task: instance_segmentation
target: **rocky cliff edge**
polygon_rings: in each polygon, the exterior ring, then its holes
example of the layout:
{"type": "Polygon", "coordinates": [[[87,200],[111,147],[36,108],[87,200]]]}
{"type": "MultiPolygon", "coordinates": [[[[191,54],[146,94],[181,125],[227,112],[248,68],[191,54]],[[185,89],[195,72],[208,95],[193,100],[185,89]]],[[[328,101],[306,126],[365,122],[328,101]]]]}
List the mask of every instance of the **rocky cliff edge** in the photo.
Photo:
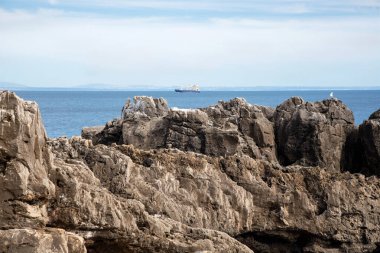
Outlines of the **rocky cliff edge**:
{"type": "Polygon", "coordinates": [[[37,104],[24,101],[11,92],[0,92],[0,225],[0,252],[376,252],[380,250],[380,185],[378,164],[379,138],[377,112],[358,128],[354,126],[352,112],[340,101],[336,100],[308,103],[299,98],[291,98],[274,109],[250,104],[242,99],[236,99],[203,109],[187,110],[168,108],[166,100],[141,97],[127,103],[121,119],[111,121],[102,129],[84,129],[83,137],[47,139],[37,104]],[[359,162],[349,154],[360,145],[369,149],[357,148],[367,163],[359,162]],[[361,164],[364,174],[348,172],[355,164],[361,164]]]}

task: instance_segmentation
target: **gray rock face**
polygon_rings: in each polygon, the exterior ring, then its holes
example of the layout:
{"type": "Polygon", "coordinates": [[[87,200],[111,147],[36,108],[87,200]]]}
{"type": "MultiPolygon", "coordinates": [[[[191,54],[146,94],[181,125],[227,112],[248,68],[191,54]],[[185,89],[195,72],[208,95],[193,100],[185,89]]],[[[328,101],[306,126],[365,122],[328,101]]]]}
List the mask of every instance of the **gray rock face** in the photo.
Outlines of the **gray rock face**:
{"type": "Polygon", "coordinates": [[[93,138],[104,129],[104,126],[96,126],[92,127],[86,127],[82,128],[81,134],[82,138],[87,139],[91,139],[93,138]]]}
{"type": "Polygon", "coordinates": [[[340,171],[344,160],[344,145],[348,135],[354,130],[354,120],[352,112],[340,101],[335,99],[331,99],[313,103],[306,102],[297,96],[287,100],[277,107],[274,116],[276,136],[276,140],[279,160],[283,165],[299,164],[309,166],[319,166],[324,167],[332,171],[340,171]]]}
{"type": "Polygon", "coordinates": [[[359,144],[363,153],[361,157],[362,163],[362,171],[368,174],[372,175],[376,175],[380,176],[380,109],[371,115],[368,120],[364,121],[359,127],[359,144]]]}
{"type": "Polygon", "coordinates": [[[168,114],[168,106],[166,101],[162,98],[155,98],[143,96],[137,96],[132,100],[134,101],[128,100],[124,106],[121,113],[121,120],[116,119],[109,122],[106,125],[102,130],[95,133],[91,130],[91,134],[86,134],[87,130],[82,136],[83,138],[92,139],[95,143],[99,143],[109,145],[113,143],[122,144],[134,144],[138,147],[143,148],[156,148],[165,146],[163,142],[166,135],[165,132],[166,128],[165,121],[161,120],[168,114]]]}
{"type": "Polygon", "coordinates": [[[87,251],[85,247],[83,238],[72,233],[66,232],[61,229],[52,229],[36,230],[34,229],[27,228],[23,229],[18,229],[0,230],[0,252],[15,253],[27,252],[28,253],[39,253],[43,252],[60,253],[86,253],[87,251]]]}
{"type": "MultiPolygon", "coordinates": [[[[0,133],[1,159],[5,174],[1,174],[0,237],[0,252],[203,252],[376,252],[380,248],[380,179],[359,174],[342,173],[329,167],[292,165],[284,166],[277,163],[272,120],[277,122],[280,112],[292,125],[293,115],[306,114],[298,117],[317,124],[317,136],[321,139],[321,129],[328,129],[328,136],[346,122],[343,106],[336,101],[310,105],[297,99],[289,101],[282,111],[250,105],[240,98],[199,110],[169,110],[163,113],[154,106],[146,107],[135,115],[131,112],[124,119],[111,122],[95,137],[111,145],[104,145],[79,137],[46,140],[37,107],[30,113],[29,104],[11,93],[1,94],[1,129],[7,129],[6,135],[0,133]],[[151,141],[149,132],[158,129],[164,129],[166,138],[151,141]],[[292,104],[304,106],[306,111],[290,113],[292,104]],[[8,164],[19,161],[26,167],[28,173],[8,164]],[[114,144],[121,140],[135,143],[114,144]],[[133,128],[136,123],[145,128],[133,128]],[[39,143],[37,134],[43,134],[39,143]],[[138,131],[144,131],[139,136],[134,133],[138,131]],[[34,139],[33,147],[27,147],[34,139]]],[[[306,126],[302,120],[298,127],[306,126]]]]}
{"type": "Polygon", "coordinates": [[[221,231],[191,226],[171,218],[157,210],[153,210],[144,197],[158,192],[152,185],[145,189],[142,183],[141,190],[130,186],[132,168],[139,170],[146,167],[134,163],[129,157],[113,148],[101,145],[94,148],[92,142],[78,137],[68,140],[63,138],[46,142],[46,137],[37,105],[20,99],[14,93],[2,92],[0,98],[1,113],[0,138],[1,159],[0,224],[2,229],[0,233],[0,251],[5,252],[96,252],[193,252],[200,251],[223,252],[252,252],[249,248],[221,231]]]}
{"type": "Polygon", "coordinates": [[[378,109],[378,110],[371,114],[369,118],[369,120],[379,120],[380,118],[380,109],[378,109]]]}
{"type": "Polygon", "coordinates": [[[74,234],[66,233],[62,230],[45,229],[45,225],[49,222],[48,209],[49,202],[53,200],[55,193],[55,186],[49,177],[49,171],[52,165],[51,161],[52,157],[46,144],[46,133],[40,117],[40,113],[37,104],[21,100],[14,93],[4,91],[0,92],[0,228],[0,252],[76,252],[81,253],[86,251],[82,239],[74,234]]]}
{"type": "Polygon", "coordinates": [[[206,154],[216,155],[231,155],[237,153],[242,154],[246,154],[254,158],[264,158],[270,160],[275,160],[275,142],[274,137],[273,124],[267,117],[271,110],[270,108],[248,104],[244,99],[238,98],[227,102],[219,102],[216,106],[206,108],[205,110],[211,119],[212,124],[216,130],[228,131],[225,135],[225,140],[221,141],[218,138],[218,131],[208,130],[209,134],[206,138],[209,142],[208,148],[211,150],[215,149],[222,150],[224,146],[227,150],[221,154],[217,152],[221,152],[219,151],[206,152],[206,154]],[[225,142],[232,144],[226,146],[225,142]]]}
{"type": "Polygon", "coordinates": [[[50,160],[49,153],[46,146],[46,134],[40,117],[40,113],[37,105],[32,102],[26,102],[20,99],[13,93],[2,91],[0,94],[0,203],[0,227],[5,228],[21,228],[26,226],[35,227],[43,226],[47,223],[46,205],[50,198],[54,195],[55,187],[48,177],[48,171],[50,164],[50,160]],[[13,214],[18,212],[19,216],[13,214]]]}
{"type": "Polygon", "coordinates": [[[122,110],[122,119],[129,119],[135,117],[141,118],[142,116],[149,117],[154,117],[165,116],[168,112],[168,108],[167,101],[162,98],[155,98],[144,96],[135,96],[132,103],[129,99],[122,110]]]}
{"type": "Polygon", "coordinates": [[[292,252],[296,251],[313,252],[324,252],[331,250],[338,252],[372,252],[380,241],[380,225],[377,221],[380,217],[380,180],[374,177],[366,178],[360,174],[336,173],[317,167],[290,166],[285,168],[275,163],[247,156],[233,155],[225,158],[207,156],[191,152],[163,149],[148,151],[136,149],[131,145],[119,145],[111,147],[100,145],[92,146],[91,142],[78,138],[53,140],[49,143],[53,147],[55,166],[60,170],[52,173],[53,182],[59,181],[60,189],[57,193],[63,199],[51,205],[51,226],[61,225],[83,231],[90,226],[97,233],[86,239],[94,240],[94,247],[105,247],[103,238],[111,238],[120,244],[106,246],[111,248],[123,245],[132,251],[139,251],[130,247],[138,244],[141,251],[154,252],[153,247],[167,252],[206,250],[218,252],[250,252],[231,238],[235,238],[256,252],[292,252]],[[216,239],[222,236],[226,233],[230,236],[223,237],[224,243],[216,239]],[[171,246],[165,246],[168,239],[173,240],[171,246]],[[152,240],[152,234],[159,240],[152,240]],[[98,191],[102,185],[106,189],[98,191]]]}
{"type": "Polygon", "coordinates": [[[214,156],[224,156],[238,153],[247,154],[256,158],[265,157],[270,160],[275,159],[275,147],[273,123],[268,119],[272,118],[273,112],[270,108],[248,104],[244,99],[235,99],[228,102],[221,102],[214,106],[203,109],[168,109],[166,101],[162,99],[155,99],[148,97],[135,97],[133,105],[128,101],[123,110],[123,120],[112,122],[112,128],[108,126],[94,138],[94,143],[108,144],[111,142],[127,144],[131,144],[136,147],[144,149],[167,148],[177,148],[184,151],[192,151],[214,156]]]}
{"type": "Polygon", "coordinates": [[[120,119],[114,119],[114,120],[107,122],[105,126],[102,131],[101,131],[96,134],[91,138],[95,144],[101,143],[100,144],[110,145],[114,143],[121,144],[122,142],[122,127],[123,121],[120,119]]]}

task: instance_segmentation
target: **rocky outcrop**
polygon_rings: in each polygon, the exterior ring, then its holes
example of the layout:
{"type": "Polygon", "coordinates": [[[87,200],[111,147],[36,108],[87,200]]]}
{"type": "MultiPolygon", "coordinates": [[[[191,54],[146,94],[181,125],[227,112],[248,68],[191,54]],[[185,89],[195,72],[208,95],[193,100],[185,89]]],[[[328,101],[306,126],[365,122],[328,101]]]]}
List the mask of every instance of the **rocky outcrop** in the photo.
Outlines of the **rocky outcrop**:
{"type": "Polygon", "coordinates": [[[352,111],[347,108],[340,100],[335,99],[331,99],[313,103],[305,102],[302,98],[294,97],[287,100],[277,107],[274,116],[277,150],[280,163],[284,165],[298,164],[308,166],[317,166],[324,167],[332,171],[340,171],[345,161],[345,145],[347,138],[354,129],[354,120],[352,111]]]}
{"type": "MultiPolygon", "coordinates": [[[[142,169],[151,171],[152,167],[146,167],[136,164],[126,155],[114,148],[101,145],[93,147],[89,141],[78,138],[68,139],[62,138],[49,142],[55,157],[53,167],[51,171],[51,179],[57,185],[56,198],[49,206],[49,227],[58,227],[79,232],[89,242],[87,246],[90,252],[117,252],[192,252],[206,250],[221,252],[250,252],[248,248],[225,234],[215,230],[192,227],[169,216],[163,210],[157,209],[155,205],[168,205],[172,203],[164,203],[160,192],[157,188],[158,181],[151,185],[138,175],[142,169]],[[142,187],[137,188],[135,183],[142,187]]],[[[171,211],[179,214],[180,210],[171,205],[171,211]]]]}
{"type": "Polygon", "coordinates": [[[83,238],[73,233],[66,232],[61,229],[53,229],[49,228],[42,230],[38,230],[27,228],[22,229],[18,229],[0,230],[0,252],[14,253],[25,252],[31,253],[52,252],[52,253],[65,252],[85,253],[87,252],[85,247],[83,238]]]}
{"type": "Polygon", "coordinates": [[[133,103],[129,98],[122,110],[122,119],[128,119],[137,117],[140,118],[141,116],[146,117],[158,117],[167,115],[168,111],[168,105],[166,100],[162,98],[155,98],[144,96],[137,96],[133,98],[133,103]]]}
{"type": "Polygon", "coordinates": [[[130,144],[146,150],[160,148],[177,148],[184,151],[191,151],[213,156],[223,156],[237,154],[247,154],[255,158],[265,157],[269,160],[275,160],[275,145],[273,124],[270,120],[274,111],[266,107],[251,105],[243,99],[239,98],[226,102],[221,102],[214,106],[202,109],[188,109],[168,108],[165,100],[142,97],[135,97],[132,104],[129,100],[123,109],[123,119],[107,123],[106,128],[93,138],[94,143],[109,144],[113,142],[119,144],[130,144]]]}
{"type": "Polygon", "coordinates": [[[81,134],[82,138],[87,139],[93,139],[96,135],[97,134],[101,132],[104,128],[104,126],[96,126],[92,127],[86,127],[82,128],[81,134]]]}
{"type": "Polygon", "coordinates": [[[32,102],[27,102],[20,99],[13,93],[5,92],[0,92],[0,200],[2,204],[0,206],[0,227],[5,228],[22,228],[26,226],[35,227],[42,227],[46,224],[48,219],[46,206],[51,197],[54,195],[55,187],[48,177],[48,170],[50,166],[50,155],[46,146],[46,134],[40,117],[40,113],[37,105],[32,102]],[[18,216],[14,215],[17,212],[18,216]]]}
{"type": "MultiPolygon", "coordinates": [[[[286,106],[283,113],[278,107],[275,112],[269,108],[251,105],[242,99],[236,99],[199,110],[168,109],[163,99],[138,98],[124,108],[123,118],[109,122],[92,140],[79,137],[46,140],[37,108],[30,114],[25,111],[31,103],[23,101],[13,94],[7,92],[1,95],[2,114],[2,124],[23,125],[26,121],[30,125],[13,129],[14,135],[0,135],[2,165],[6,175],[18,175],[21,170],[8,164],[25,160],[29,175],[36,176],[14,182],[12,189],[4,187],[0,193],[1,211],[0,251],[31,252],[240,252],[377,252],[380,244],[380,178],[340,172],[335,166],[323,165],[338,154],[320,154],[319,160],[312,160],[301,148],[301,163],[297,160],[290,165],[279,164],[277,157],[279,143],[274,134],[281,115],[289,124],[280,123],[286,133],[293,133],[286,126],[295,125],[295,120],[301,118],[298,128],[303,129],[314,122],[318,125],[309,134],[322,139],[322,130],[327,130],[326,136],[335,142],[330,146],[314,140],[309,142],[329,153],[334,145],[342,149],[343,135],[336,139],[332,133],[340,129],[346,134],[352,126],[344,120],[345,107],[338,100],[311,104],[303,102],[299,107],[286,106]],[[32,197],[32,201],[16,192],[24,185],[32,197]],[[26,150],[24,146],[37,139],[37,133],[43,136],[38,143],[26,150]],[[35,188],[33,179],[38,175],[40,188],[35,188]],[[29,164],[26,159],[35,159],[29,164]]],[[[0,181],[7,178],[0,174],[0,181]]]]}
{"type": "MultiPolygon", "coordinates": [[[[146,201],[144,194],[129,192],[131,168],[138,170],[146,167],[134,163],[129,157],[118,151],[102,145],[93,148],[91,141],[75,138],[71,140],[59,139],[46,142],[46,137],[37,105],[20,99],[14,93],[2,92],[0,98],[1,109],[1,173],[0,211],[1,219],[0,248],[5,252],[132,252],[194,252],[198,251],[235,252],[252,252],[249,248],[223,232],[202,227],[193,227],[169,217],[158,210],[154,211],[146,201]]],[[[146,193],[157,195],[157,189],[149,186],[146,193]]]]}
{"type": "Polygon", "coordinates": [[[380,176],[380,110],[375,111],[369,118],[369,119],[364,121],[359,127],[359,131],[358,136],[359,142],[358,144],[363,154],[360,158],[361,164],[361,170],[365,173],[371,175],[376,175],[380,176]]]}
{"type": "MultiPolygon", "coordinates": [[[[87,180],[95,190],[102,186],[109,190],[108,197],[98,193],[86,193],[90,186],[72,193],[62,193],[66,200],[51,207],[52,226],[63,225],[82,230],[91,226],[99,234],[94,245],[103,245],[104,238],[111,238],[122,245],[136,245],[133,233],[144,240],[139,247],[147,251],[154,252],[151,248],[159,242],[152,242],[149,235],[155,235],[160,242],[165,242],[167,237],[173,239],[172,230],[173,226],[180,226],[181,230],[175,230],[177,234],[176,242],[184,243],[182,236],[188,237],[194,233],[183,228],[199,229],[211,244],[202,244],[203,249],[219,252],[235,251],[237,246],[231,238],[220,248],[214,238],[204,231],[221,231],[247,245],[256,252],[278,252],[276,248],[286,252],[298,251],[313,252],[324,252],[330,250],[337,252],[372,252],[380,241],[379,207],[380,203],[380,179],[373,177],[367,178],[360,174],[336,173],[317,167],[289,166],[285,168],[278,164],[246,156],[212,157],[190,152],[167,149],[148,151],[136,149],[131,145],[116,145],[112,147],[100,145],[93,146],[87,141],[73,138],[56,140],[51,142],[55,155],[59,158],[57,167],[63,168],[64,161],[78,161],[76,167],[67,164],[66,174],[79,181],[87,180]],[[84,171],[94,175],[81,176],[75,174],[84,171]],[[117,196],[118,202],[114,203],[110,201],[111,196],[117,196]],[[69,220],[61,220],[72,216],[74,221],[69,220]],[[272,250],[274,240],[278,245],[272,250]],[[80,192],[84,194],[79,196],[72,195],[80,192]],[[119,231],[116,235],[109,231],[119,231]],[[106,207],[100,203],[107,203],[106,207]],[[84,165],[78,162],[85,161],[84,165]]],[[[64,190],[66,185],[73,185],[60,177],[61,186],[64,190]]],[[[191,251],[189,245],[179,251],[191,251]]],[[[173,245],[167,251],[180,249],[173,245]]],[[[191,239],[192,244],[198,240],[191,239]]],[[[236,252],[242,252],[243,247],[236,252]]]]}
{"type": "Polygon", "coordinates": [[[48,213],[48,204],[53,200],[55,193],[55,186],[49,178],[49,171],[51,167],[51,156],[46,143],[46,133],[40,117],[40,112],[36,103],[23,101],[13,93],[1,91],[0,96],[0,228],[0,252],[86,252],[83,241],[79,236],[57,229],[47,229],[46,226],[49,220],[48,213]]]}

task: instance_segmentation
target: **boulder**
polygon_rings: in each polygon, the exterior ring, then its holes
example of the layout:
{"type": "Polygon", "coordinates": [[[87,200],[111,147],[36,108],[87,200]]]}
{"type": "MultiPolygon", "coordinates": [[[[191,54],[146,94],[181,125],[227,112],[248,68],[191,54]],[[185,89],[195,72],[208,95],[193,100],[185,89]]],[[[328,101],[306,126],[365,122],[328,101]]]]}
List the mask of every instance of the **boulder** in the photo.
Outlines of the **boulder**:
{"type": "Polygon", "coordinates": [[[344,153],[344,148],[347,138],[354,129],[354,120],[352,111],[347,108],[340,100],[332,99],[312,103],[306,102],[301,98],[294,97],[287,100],[277,107],[274,116],[277,150],[278,158],[281,164],[285,165],[298,164],[306,166],[318,166],[326,168],[332,171],[340,171],[343,166],[345,158],[344,153]]]}

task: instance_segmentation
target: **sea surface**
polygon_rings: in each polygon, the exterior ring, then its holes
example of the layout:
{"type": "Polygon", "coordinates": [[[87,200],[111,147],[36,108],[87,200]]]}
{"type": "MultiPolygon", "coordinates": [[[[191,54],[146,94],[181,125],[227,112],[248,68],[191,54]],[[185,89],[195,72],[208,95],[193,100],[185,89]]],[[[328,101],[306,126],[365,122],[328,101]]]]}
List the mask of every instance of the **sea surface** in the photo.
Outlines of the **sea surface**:
{"type": "MultiPolygon", "coordinates": [[[[46,130],[49,137],[54,137],[65,136],[69,137],[80,134],[83,127],[88,126],[104,125],[108,121],[120,117],[122,107],[128,98],[133,98],[133,96],[142,95],[165,98],[168,102],[170,107],[187,108],[195,108],[204,107],[215,104],[220,100],[226,101],[236,97],[244,97],[249,103],[274,107],[290,97],[295,96],[299,96],[308,101],[318,101],[328,98],[331,91],[321,90],[289,90],[287,91],[203,91],[200,93],[177,93],[173,91],[17,91],[16,94],[26,100],[31,100],[36,101],[39,105],[46,130]]],[[[380,108],[380,90],[336,90],[333,95],[341,100],[353,111],[356,124],[360,124],[364,120],[368,118],[371,113],[380,108]]]]}

